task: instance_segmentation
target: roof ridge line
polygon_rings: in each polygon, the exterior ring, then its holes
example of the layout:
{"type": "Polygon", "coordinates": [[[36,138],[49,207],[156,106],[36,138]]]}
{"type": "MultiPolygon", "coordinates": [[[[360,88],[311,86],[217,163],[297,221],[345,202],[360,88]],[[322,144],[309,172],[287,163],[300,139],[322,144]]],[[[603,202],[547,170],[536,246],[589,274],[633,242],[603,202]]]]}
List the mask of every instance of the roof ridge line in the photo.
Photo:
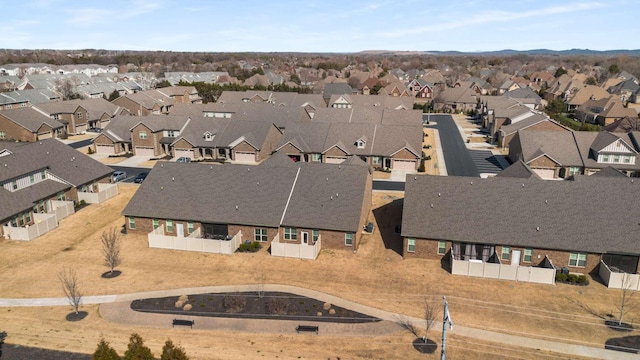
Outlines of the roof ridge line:
{"type": "Polygon", "coordinates": [[[279,225],[281,226],[282,224],[290,203],[291,198],[297,182],[301,168],[299,167],[298,166],[297,172],[288,197],[287,202],[285,205],[279,225]]]}

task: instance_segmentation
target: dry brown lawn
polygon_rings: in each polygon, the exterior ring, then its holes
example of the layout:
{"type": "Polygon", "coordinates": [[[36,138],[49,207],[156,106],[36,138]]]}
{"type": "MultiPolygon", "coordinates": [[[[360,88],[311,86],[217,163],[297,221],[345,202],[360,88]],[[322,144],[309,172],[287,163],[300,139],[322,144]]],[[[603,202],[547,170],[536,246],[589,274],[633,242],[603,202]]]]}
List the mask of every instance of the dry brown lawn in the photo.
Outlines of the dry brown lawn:
{"type": "MultiPolygon", "coordinates": [[[[440,262],[400,258],[398,246],[399,236],[393,233],[393,226],[400,221],[401,198],[396,194],[374,193],[374,211],[370,218],[377,225],[374,234],[362,236],[358,253],[323,250],[316,262],[270,257],[265,249],[253,254],[238,253],[231,256],[149,249],[145,235],[123,235],[121,276],[106,281],[99,276],[106,271],[100,251],[100,234],[111,226],[121,227],[125,222],[120,212],[138,187],[130,184],[120,184],[120,195],[100,205],[91,205],[61,222],[59,228],[31,242],[0,241],[0,296],[5,298],[56,297],[64,296],[56,275],[66,265],[77,270],[84,295],[118,294],[142,291],[204,286],[256,283],[256,273],[266,274],[266,282],[307,287],[381,309],[421,317],[425,297],[440,304],[442,295],[447,295],[455,325],[481,328],[528,336],[602,347],[607,338],[621,336],[602,325],[602,317],[615,310],[621,291],[607,289],[595,280],[585,287],[562,285],[543,285],[453,276],[442,268],[440,262]]],[[[63,318],[72,309],[65,307],[26,308],[0,308],[0,328],[10,333],[7,342],[90,353],[103,335],[122,355],[131,332],[139,332],[157,355],[167,337],[181,344],[193,359],[278,358],[288,359],[299,358],[419,358],[436,359],[437,355],[424,356],[413,349],[408,333],[366,338],[306,335],[237,333],[184,329],[161,329],[127,326],[111,323],[101,318],[95,304],[81,308],[90,313],[86,319],[71,324],[63,318]]],[[[521,359],[564,358],[559,355],[457,337],[451,332],[450,358],[467,359],[506,358],[515,352],[521,359]]],[[[636,322],[640,314],[636,308],[625,317],[627,321],[636,322]]],[[[436,328],[431,335],[437,339],[440,331],[436,328]]]]}
{"type": "Polygon", "coordinates": [[[116,164],[123,161],[127,159],[126,157],[120,156],[115,156],[113,157],[108,157],[98,160],[102,163],[107,165],[111,165],[116,164]]]}

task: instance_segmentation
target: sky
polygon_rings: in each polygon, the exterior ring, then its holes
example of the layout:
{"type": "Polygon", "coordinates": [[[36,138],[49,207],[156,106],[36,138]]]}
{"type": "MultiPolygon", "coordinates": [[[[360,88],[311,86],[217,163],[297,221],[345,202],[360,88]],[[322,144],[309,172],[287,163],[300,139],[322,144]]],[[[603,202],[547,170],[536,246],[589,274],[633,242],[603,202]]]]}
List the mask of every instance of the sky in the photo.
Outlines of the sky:
{"type": "Polygon", "coordinates": [[[357,0],[353,1],[313,0],[222,1],[190,0],[185,1],[161,0],[1,0],[0,13],[5,14],[0,24],[0,48],[17,49],[60,49],[71,50],[86,49],[232,52],[357,52],[367,50],[424,51],[477,51],[549,49],[553,50],[582,49],[601,50],[640,49],[640,23],[638,19],[640,0],[563,1],[559,0],[434,1],[430,0],[357,0]]]}

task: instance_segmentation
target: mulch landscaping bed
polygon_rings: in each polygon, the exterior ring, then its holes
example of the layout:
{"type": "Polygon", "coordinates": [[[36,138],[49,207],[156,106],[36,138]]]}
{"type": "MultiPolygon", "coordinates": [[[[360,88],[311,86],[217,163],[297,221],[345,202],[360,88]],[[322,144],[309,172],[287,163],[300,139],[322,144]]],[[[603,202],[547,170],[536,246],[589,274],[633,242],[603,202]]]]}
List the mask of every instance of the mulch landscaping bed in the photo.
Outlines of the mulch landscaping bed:
{"type": "Polygon", "coordinates": [[[640,353],[640,336],[630,336],[618,338],[612,338],[607,340],[605,344],[606,349],[619,351],[633,353],[640,353]]]}
{"type": "Polygon", "coordinates": [[[280,292],[263,292],[260,297],[256,291],[252,292],[214,293],[189,295],[180,297],[176,296],[136,300],[131,303],[131,309],[142,312],[214,317],[266,319],[312,321],[347,323],[363,323],[381,321],[381,319],[323,302],[315,299],[293,294],[280,292]]]}
{"type": "Polygon", "coordinates": [[[92,355],[44,349],[8,344],[4,344],[2,348],[2,359],[13,360],[90,360],[92,355]]]}

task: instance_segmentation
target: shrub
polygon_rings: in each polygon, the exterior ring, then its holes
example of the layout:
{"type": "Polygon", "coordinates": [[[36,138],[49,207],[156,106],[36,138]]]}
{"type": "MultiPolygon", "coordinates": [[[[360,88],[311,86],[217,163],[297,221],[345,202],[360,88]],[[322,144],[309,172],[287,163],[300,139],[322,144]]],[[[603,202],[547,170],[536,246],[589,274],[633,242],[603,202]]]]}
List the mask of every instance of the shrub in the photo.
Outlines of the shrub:
{"type": "Polygon", "coordinates": [[[589,282],[587,276],[583,274],[584,275],[579,275],[577,278],[577,284],[583,285],[587,285],[589,282]]]}
{"type": "Polygon", "coordinates": [[[568,277],[568,275],[563,273],[557,273],[556,276],[556,281],[559,282],[566,282],[568,277]]]}
{"type": "Polygon", "coordinates": [[[254,241],[254,242],[247,243],[247,242],[241,244],[238,249],[239,252],[256,252],[260,250],[262,246],[259,242],[254,241]]]}
{"type": "Polygon", "coordinates": [[[184,305],[183,309],[184,311],[188,311],[192,309],[192,305],[191,304],[188,304],[184,305]]]}
{"type": "Polygon", "coordinates": [[[569,274],[568,277],[567,281],[571,283],[577,283],[577,281],[578,275],[574,274],[569,274]]]}
{"type": "Polygon", "coordinates": [[[246,304],[246,297],[242,295],[226,295],[223,300],[223,305],[226,310],[233,313],[242,311],[246,304]]]}
{"type": "Polygon", "coordinates": [[[282,315],[287,314],[289,305],[287,299],[275,297],[268,300],[265,304],[265,309],[269,314],[273,314],[282,315]]]}
{"type": "Polygon", "coordinates": [[[90,155],[94,153],[94,149],[93,151],[92,147],[89,147],[87,151],[88,154],[90,155]]]}
{"type": "Polygon", "coordinates": [[[331,315],[335,315],[336,313],[335,309],[331,308],[330,310],[329,308],[329,314],[331,315]]]}
{"type": "Polygon", "coordinates": [[[331,307],[332,306],[331,303],[326,302],[325,304],[324,302],[323,309],[325,310],[329,310],[331,307]]]}

